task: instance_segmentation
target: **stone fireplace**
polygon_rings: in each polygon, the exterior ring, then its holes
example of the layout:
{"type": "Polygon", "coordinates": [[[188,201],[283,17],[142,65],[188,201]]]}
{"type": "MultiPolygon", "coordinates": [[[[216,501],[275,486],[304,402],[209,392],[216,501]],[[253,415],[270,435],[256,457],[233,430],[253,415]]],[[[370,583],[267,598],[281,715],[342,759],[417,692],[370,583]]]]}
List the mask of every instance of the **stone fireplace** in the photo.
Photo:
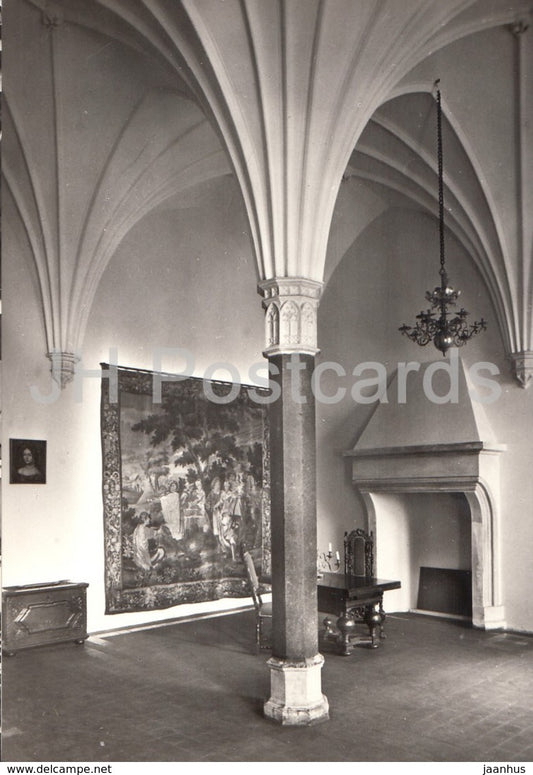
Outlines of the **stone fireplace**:
{"type": "Polygon", "coordinates": [[[470,542],[464,542],[470,553],[472,593],[472,624],[483,629],[505,628],[505,614],[501,599],[500,578],[499,471],[500,457],[505,447],[495,442],[480,401],[475,401],[467,372],[456,357],[455,363],[442,360],[437,367],[426,363],[414,377],[404,401],[398,401],[394,395],[398,375],[387,388],[388,402],[379,403],[370,420],[354,447],[345,454],[351,459],[352,482],[362,496],[366,508],[367,528],[375,533],[377,575],[384,575],[379,566],[392,535],[382,534],[383,526],[392,516],[380,520],[380,511],[387,499],[382,496],[424,493],[437,499],[442,493],[461,494],[466,500],[466,510],[470,524],[470,542]],[[440,403],[429,400],[424,389],[424,373],[432,366],[433,395],[451,398],[440,403]],[[449,386],[454,379],[456,383],[453,392],[449,386]]]}

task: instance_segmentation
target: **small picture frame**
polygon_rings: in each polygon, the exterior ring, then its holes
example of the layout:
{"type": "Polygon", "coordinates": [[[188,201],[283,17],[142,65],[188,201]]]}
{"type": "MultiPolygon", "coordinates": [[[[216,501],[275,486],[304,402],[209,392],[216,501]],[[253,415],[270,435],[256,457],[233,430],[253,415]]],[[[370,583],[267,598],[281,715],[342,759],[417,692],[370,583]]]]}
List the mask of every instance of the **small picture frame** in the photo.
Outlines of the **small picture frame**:
{"type": "Polygon", "coordinates": [[[46,484],[46,440],[10,439],[10,484],[46,484]]]}

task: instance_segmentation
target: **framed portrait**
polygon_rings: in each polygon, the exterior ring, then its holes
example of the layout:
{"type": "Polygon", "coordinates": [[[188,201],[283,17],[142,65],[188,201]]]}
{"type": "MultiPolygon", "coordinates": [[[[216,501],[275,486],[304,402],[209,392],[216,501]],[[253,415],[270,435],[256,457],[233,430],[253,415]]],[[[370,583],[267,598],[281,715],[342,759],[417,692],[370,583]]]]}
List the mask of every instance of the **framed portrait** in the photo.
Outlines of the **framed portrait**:
{"type": "Polygon", "coordinates": [[[148,610],[250,594],[241,550],[245,545],[260,573],[270,572],[270,513],[268,431],[265,406],[251,399],[250,386],[188,378],[163,383],[160,402],[153,399],[154,373],[118,367],[118,402],[110,394],[107,366],[103,363],[101,428],[102,432],[106,605],[106,613],[148,610]],[[223,398],[232,393],[231,402],[223,398]]]}
{"type": "Polygon", "coordinates": [[[46,484],[46,441],[42,440],[18,439],[10,439],[10,484],[46,484]]]}

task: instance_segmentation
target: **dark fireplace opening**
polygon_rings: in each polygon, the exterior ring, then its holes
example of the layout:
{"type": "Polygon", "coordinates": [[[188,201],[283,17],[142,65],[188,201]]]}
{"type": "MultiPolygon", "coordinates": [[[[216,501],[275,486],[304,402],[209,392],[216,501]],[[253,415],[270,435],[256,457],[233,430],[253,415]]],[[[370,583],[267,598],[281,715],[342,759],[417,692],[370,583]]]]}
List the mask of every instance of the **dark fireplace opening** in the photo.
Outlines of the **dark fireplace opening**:
{"type": "Polygon", "coordinates": [[[417,606],[417,610],[471,618],[472,614],[472,586],[471,571],[444,568],[420,567],[417,606]]]}

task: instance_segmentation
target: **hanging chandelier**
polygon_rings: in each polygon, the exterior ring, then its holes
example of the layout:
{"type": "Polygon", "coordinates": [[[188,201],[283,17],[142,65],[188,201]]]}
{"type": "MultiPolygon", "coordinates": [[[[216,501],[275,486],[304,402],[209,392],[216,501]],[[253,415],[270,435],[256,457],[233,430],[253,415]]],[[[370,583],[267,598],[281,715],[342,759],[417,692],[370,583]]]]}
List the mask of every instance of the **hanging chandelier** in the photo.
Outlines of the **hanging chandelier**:
{"type": "Polygon", "coordinates": [[[467,322],[468,313],[463,307],[457,312],[449,310],[454,307],[461,292],[450,287],[445,265],[443,172],[441,96],[437,79],[435,83],[437,104],[437,141],[438,175],[439,225],[440,251],[440,285],[426,292],[426,298],[431,304],[431,309],[419,313],[416,317],[417,321],[415,326],[402,325],[398,330],[420,346],[424,346],[431,342],[445,356],[449,348],[462,346],[477,333],[486,329],[486,322],[483,318],[471,324],[467,322]]]}

